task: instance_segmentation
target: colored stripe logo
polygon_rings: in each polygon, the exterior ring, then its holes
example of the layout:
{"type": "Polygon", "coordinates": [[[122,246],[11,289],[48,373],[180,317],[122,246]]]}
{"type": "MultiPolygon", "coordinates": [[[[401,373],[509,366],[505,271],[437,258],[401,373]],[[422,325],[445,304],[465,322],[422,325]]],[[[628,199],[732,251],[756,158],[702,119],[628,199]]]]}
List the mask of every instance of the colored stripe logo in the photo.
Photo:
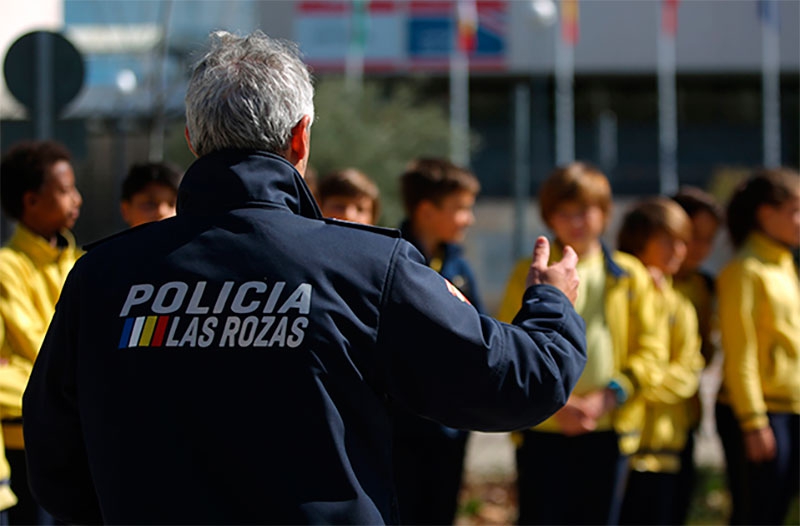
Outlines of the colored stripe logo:
{"type": "Polygon", "coordinates": [[[139,317],[126,318],[120,339],[118,348],[149,347],[158,347],[162,345],[167,326],[169,322],[170,316],[139,316],[139,317]]]}

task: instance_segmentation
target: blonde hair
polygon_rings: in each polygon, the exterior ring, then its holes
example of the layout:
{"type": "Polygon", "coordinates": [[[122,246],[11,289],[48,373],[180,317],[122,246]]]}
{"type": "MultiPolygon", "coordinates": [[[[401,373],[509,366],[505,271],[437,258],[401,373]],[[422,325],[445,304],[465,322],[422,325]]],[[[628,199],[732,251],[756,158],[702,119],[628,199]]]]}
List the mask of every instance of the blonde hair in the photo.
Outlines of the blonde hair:
{"type": "Polygon", "coordinates": [[[542,219],[548,227],[552,227],[550,220],[560,205],[569,201],[575,201],[588,206],[598,206],[603,212],[605,217],[604,226],[608,223],[612,206],[612,196],[610,184],[606,176],[597,168],[587,162],[573,162],[561,167],[556,168],[542,185],[539,191],[539,200],[542,219]]]}

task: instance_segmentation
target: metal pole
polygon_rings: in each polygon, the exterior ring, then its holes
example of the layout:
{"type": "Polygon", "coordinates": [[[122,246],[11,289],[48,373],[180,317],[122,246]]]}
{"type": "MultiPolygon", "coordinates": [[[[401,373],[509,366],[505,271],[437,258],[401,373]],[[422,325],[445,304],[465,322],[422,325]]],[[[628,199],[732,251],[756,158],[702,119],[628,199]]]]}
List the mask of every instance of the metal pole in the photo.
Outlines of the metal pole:
{"type": "Polygon", "coordinates": [[[572,45],[564,42],[559,31],[555,31],[556,40],[555,47],[556,51],[555,62],[555,89],[556,149],[556,165],[561,166],[575,160],[574,119],[574,96],[573,91],[574,69],[574,49],[572,45]]]}
{"type": "Polygon", "coordinates": [[[161,162],[164,157],[164,146],[166,122],[166,68],[169,46],[169,28],[173,4],[172,0],[163,0],[162,35],[158,57],[159,63],[155,69],[156,73],[153,85],[155,90],[153,114],[153,124],[150,135],[149,153],[148,157],[151,162],[161,162]]]}
{"type": "Polygon", "coordinates": [[[43,31],[36,34],[36,62],[35,66],[37,71],[35,88],[36,92],[34,124],[36,138],[40,140],[52,139],[53,135],[54,118],[53,97],[53,88],[54,84],[53,73],[53,44],[51,35],[43,31]]]}
{"type": "Polygon", "coordinates": [[[366,43],[366,18],[367,0],[351,0],[350,35],[345,63],[345,70],[346,88],[350,91],[357,93],[361,91],[363,83],[364,57],[364,51],[366,43]]]}
{"type": "Polygon", "coordinates": [[[470,163],[469,144],[469,59],[465,52],[454,43],[454,48],[450,58],[450,121],[451,161],[459,166],[468,167],[470,163]]]}
{"type": "MultiPolygon", "coordinates": [[[[779,37],[777,12],[773,13],[764,13],[761,24],[762,46],[762,84],[763,132],[763,163],[765,167],[777,167],[781,165],[781,133],[780,110],[780,60],[779,37]]],[[[772,4],[768,8],[777,9],[777,4],[772,4]]]]}
{"type": "MultiPolygon", "coordinates": [[[[678,190],[679,184],[677,169],[677,120],[676,97],[676,60],[675,37],[660,30],[658,40],[658,97],[659,119],[659,190],[662,195],[672,195],[678,190]]],[[[659,25],[662,25],[663,10],[660,2],[655,4],[659,14],[659,25]]]]}
{"type": "Polygon", "coordinates": [[[530,153],[531,137],[531,96],[529,83],[525,81],[518,81],[515,86],[513,111],[514,115],[514,220],[512,254],[515,259],[528,255],[530,244],[527,238],[526,229],[526,214],[530,191],[531,167],[530,153]]]}

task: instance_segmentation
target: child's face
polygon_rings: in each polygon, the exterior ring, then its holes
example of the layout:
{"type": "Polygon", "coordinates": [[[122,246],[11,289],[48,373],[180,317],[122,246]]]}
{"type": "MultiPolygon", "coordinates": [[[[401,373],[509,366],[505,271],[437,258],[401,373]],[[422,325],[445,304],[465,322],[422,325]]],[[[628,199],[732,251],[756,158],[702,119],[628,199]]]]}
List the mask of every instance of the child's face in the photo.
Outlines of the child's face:
{"type": "Polygon", "coordinates": [[[37,232],[48,237],[52,236],[64,228],[69,229],[73,228],[79,216],[82,201],[82,197],[75,185],[75,176],[71,164],[64,159],[56,162],[46,170],[43,183],[38,191],[26,194],[26,210],[25,217],[31,220],[33,229],[37,232]]]}
{"type": "Polygon", "coordinates": [[[692,238],[690,242],[687,246],[687,253],[682,268],[691,271],[696,269],[705,261],[713,246],[714,241],[719,225],[718,221],[712,213],[705,211],[699,211],[691,218],[692,226],[692,238]]]}
{"type": "Polygon", "coordinates": [[[176,215],[176,209],[177,194],[171,187],[155,182],[151,182],[140,191],[132,196],[130,200],[121,202],[121,213],[125,221],[131,228],[142,224],[161,220],[176,215]]]}
{"type": "Polygon", "coordinates": [[[796,247],[800,246],[800,189],[796,194],[789,199],[777,206],[769,205],[763,205],[759,210],[759,221],[762,229],[766,235],[781,243],[791,247],[796,247]]]}
{"type": "Polygon", "coordinates": [[[578,201],[565,201],[558,205],[549,219],[550,225],[556,237],[562,244],[571,246],[580,255],[587,253],[597,243],[605,228],[606,215],[599,206],[591,204],[585,204],[578,201]]]}
{"type": "Polygon", "coordinates": [[[374,205],[373,200],[369,197],[364,195],[355,197],[347,196],[330,196],[325,198],[320,207],[323,216],[364,224],[374,224],[374,205]]]}
{"type": "Polygon", "coordinates": [[[475,196],[471,191],[461,190],[444,197],[438,205],[430,201],[421,202],[421,212],[417,226],[427,232],[429,237],[443,243],[459,243],[464,240],[467,228],[474,223],[473,209],[475,201],[475,196]]]}
{"type": "Polygon", "coordinates": [[[687,243],[681,239],[674,237],[666,232],[659,232],[649,238],[639,258],[646,267],[655,267],[665,275],[671,276],[677,273],[687,253],[687,243]]]}

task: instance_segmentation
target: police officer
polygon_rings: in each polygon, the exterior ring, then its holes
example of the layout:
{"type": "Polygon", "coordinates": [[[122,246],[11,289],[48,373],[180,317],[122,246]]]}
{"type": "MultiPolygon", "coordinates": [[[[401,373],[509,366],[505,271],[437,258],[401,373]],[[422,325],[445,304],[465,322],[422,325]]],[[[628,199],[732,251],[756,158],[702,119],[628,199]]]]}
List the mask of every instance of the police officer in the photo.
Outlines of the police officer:
{"type": "Polygon", "coordinates": [[[528,289],[513,325],[479,315],[454,285],[426,266],[420,253],[394,231],[323,219],[302,177],[307,164],[314,109],[310,75],[293,47],[257,32],[243,38],[219,31],[211,36],[211,48],[195,68],[186,94],[187,140],[198,158],[180,184],[177,216],[126,231],[93,246],[69,276],[24,397],[24,423],[31,487],[38,501],[57,518],[69,523],[318,523],[375,524],[395,521],[388,400],[453,428],[498,431],[531,427],[565,404],[585,362],[584,326],[571,305],[577,293],[576,256],[569,248],[563,261],[547,268],[549,247],[543,237],[537,241],[528,289]]]}

